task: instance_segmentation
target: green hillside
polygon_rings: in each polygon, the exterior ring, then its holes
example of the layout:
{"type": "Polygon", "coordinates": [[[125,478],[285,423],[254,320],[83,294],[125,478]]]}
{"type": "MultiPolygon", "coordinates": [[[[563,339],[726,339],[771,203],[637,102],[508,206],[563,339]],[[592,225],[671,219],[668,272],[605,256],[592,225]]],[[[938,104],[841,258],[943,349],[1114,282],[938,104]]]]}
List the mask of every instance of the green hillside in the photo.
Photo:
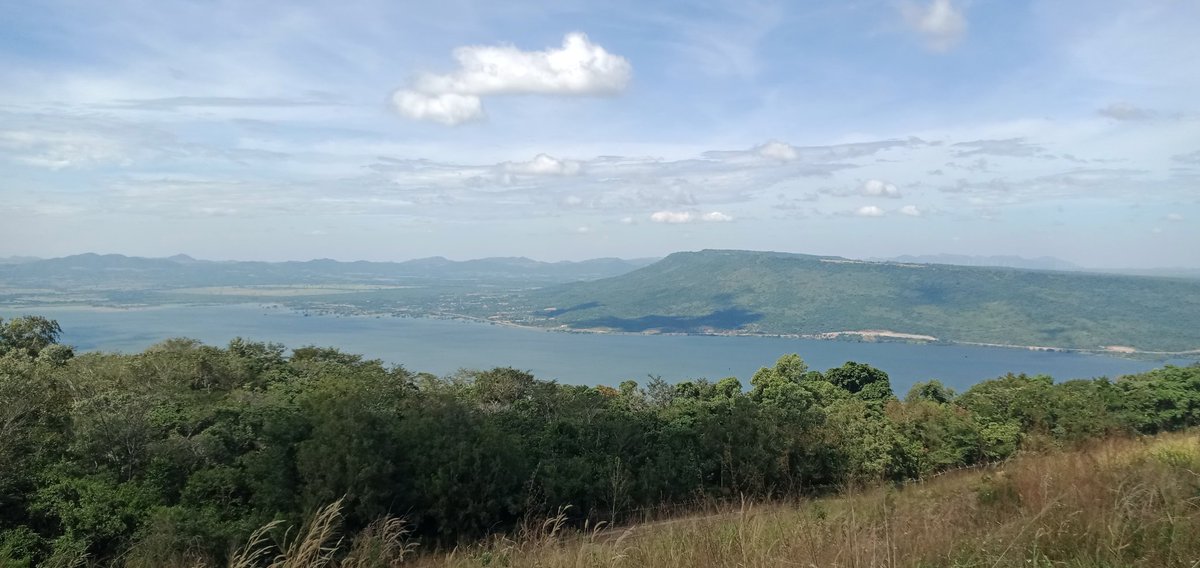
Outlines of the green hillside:
{"type": "Polygon", "coordinates": [[[765,252],[707,250],[672,254],[656,264],[616,277],[537,290],[527,298],[535,312],[545,317],[543,324],[640,332],[709,332],[732,331],[775,334],[810,334],[855,330],[884,330],[933,336],[946,341],[1100,349],[1106,346],[1127,346],[1146,351],[1184,351],[1200,348],[1200,281],[1194,280],[945,265],[854,261],[841,258],[765,252]]]}

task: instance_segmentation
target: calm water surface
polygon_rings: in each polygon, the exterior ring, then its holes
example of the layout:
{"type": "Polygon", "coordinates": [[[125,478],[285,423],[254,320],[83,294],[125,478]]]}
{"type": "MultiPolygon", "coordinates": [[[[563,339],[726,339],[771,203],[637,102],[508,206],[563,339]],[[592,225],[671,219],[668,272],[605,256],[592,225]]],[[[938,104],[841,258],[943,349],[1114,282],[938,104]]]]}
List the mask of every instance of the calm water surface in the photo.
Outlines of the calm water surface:
{"type": "MultiPolygon", "coordinates": [[[[251,305],[221,306],[178,306],[106,311],[78,308],[41,308],[36,313],[59,320],[67,342],[80,349],[133,352],[170,337],[189,337],[219,346],[238,336],[255,340],[279,342],[291,347],[310,345],[331,346],[402,365],[411,370],[446,374],[461,368],[515,367],[532,371],[537,377],[566,383],[615,385],[628,378],[643,382],[650,373],[668,380],[738,376],[745,384],[756,369],[773,363],[781,354],[798,353],[815,369],[825,369],[851,360],[868,363],[889,372],[895,392],[904,393],[916,381],[937,378],[960,391],[973,383],[1009,372],[1044,373],[1062,379],[1125,375],[1161,366],[1162,362],[1145,362],[1098,355],[1036,352],[1017,349],[893,343],[862,343],[757,337],[663,336],[571,334],[447,320],[361,317],[305,316],[288,311],[251,305]]],[[[0,317],[11,318],[24,312],[0,309],[0,317]]]]}

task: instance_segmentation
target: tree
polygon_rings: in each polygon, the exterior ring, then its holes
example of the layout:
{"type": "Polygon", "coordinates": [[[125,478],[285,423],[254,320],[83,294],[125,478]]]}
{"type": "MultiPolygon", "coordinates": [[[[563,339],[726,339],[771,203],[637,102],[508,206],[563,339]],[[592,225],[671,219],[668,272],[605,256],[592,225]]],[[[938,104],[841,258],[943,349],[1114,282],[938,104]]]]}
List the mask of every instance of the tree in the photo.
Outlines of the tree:
{"type": "Polygon", "coordinates": [[[772,368],[762,367],[751,377],[752,395],[756,400],[760,400],[767,391],[776,390],[785,385],[790,384],[797,385],[807,377],[808,365],[796,354],[789,354],[780,357],[772,368]]]}
{"type": "Polygon", "coordinates": [[[1166,432],[1200,424],[1200,367],[1169,367],[1112,382],[1104,379],[1055,383],[1050,377],[1011,375],[979,383],[959,397],[937,380],[916,384],[903,402],[894,398],[886,373],[854,361],[819,374],[793,353],[754,373],[747,393],[738,377],[670,383],[653,376],[644,389],[631,380],[612,386],[561,385],[512,368],[460,372],[449,377],[418,374],[334,349],[306,347],[287,353],[280,345],[236,340],[221,348],[186,339],[167,340],[136,355],[90,353],[72,358],[54,321],[23,317],[0,326],[0,565],[49,565],[53,554],[91,555],[97,565],[125,562],[131,565],[224,565],[226,552],[255,528],[274,519],[296,522],[311,508],[344,498],[347,530],[355,531],[381,515],[405,515],[417,538],[451,547],[463,539],[516,529],[523,520],[545,516],[568,504],[569,522],[620,521],[625,512],[716,497],[764,498],[862,482],[908,479],[980,461],[1003,459],[1020,450],[1092,439],[1115,431],[1166,432]]]}
{"type": "Polygon", "coordinates": [[[864,400],[882,401],[894,397],[890,385],[889,377],[886,372],[866,364],[851,361],[846,363],[842,366],[830,369],[824,373],[825,380],[854,394],[860,394],[864,400]]]}
{"type": "Polygon", "coordinates": [[[57,344],[62,332],[61,328],[57,321],[38,316],[25,316],[12,319],[7,322],[0,318],[0,357],[12,353],[36,358],[42,350],[57,344]]]}
{"type": "Polygon", "coordinates": [[[1144,374],[1124,377],[1117,381],[1115,386],[1119,394],[1116,411],[1120,414],[1122,422],[1138,432],[1149,433],[1174,430],[1200,424],[1200,367],[1194,366],[1185,367],[1167,366],[1144,374]]]}
{"type": "Polygon", "coordinates": [[[1047,434],[1054,427],[1055,415],[1053,388],[1053,381],[1051,377],[1042,375],[1032,377],[1025,374],[1014,375],[1010,373],[1006,376],[976,384],[959,397],[956,402],[974,413],[985,423],[1001,423],[1016,422],[1021,431],[1034,431],[1047,434]]]}
{"type": "Polygon", "coordinates": [[[472,383],[470,389],[471,396],[481,408],[489,412],[495,412],[505,409],[518,402],[530,400],[538,387],[537,381],[531,373],[508,367],[478,372],[468,372],[467,377],[472,383]]]}
{"type": "Polygon", "coordinates": [[[951,388],[945,386],[939,380],[933,379],[928,381],[915,383],[906,396],[904,400],[908,403],[913,403],[919,401],[928,401],[942,404],[950,402],[956,395],[955,391],[951,388]]]}

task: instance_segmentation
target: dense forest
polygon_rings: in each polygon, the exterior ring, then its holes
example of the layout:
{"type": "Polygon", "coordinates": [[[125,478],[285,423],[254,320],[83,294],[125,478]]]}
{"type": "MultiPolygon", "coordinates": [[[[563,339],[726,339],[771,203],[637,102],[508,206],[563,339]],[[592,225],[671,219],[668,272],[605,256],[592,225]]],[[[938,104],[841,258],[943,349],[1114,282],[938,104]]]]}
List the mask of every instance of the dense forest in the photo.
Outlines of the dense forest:
{"type": "Polygon", "coordinates": [[[77,353],[58,343],[61,330],[51,319],[27,317],[0,322],[0,566],[67,565],[78,559],[131,566],[165,565],[172,553],[222,564],[259,527],[277,518],[295,524],[316,509],[341,499],[348,534],[390,515],[405,519],[414,537],[427,546],[450,545],[566,511],[569,523],[620,522],[643,508],[716,499],[785,497],[856,485],[916,479],[947,469],[1005,459],[1019,452],[1067,446],[1106,435],[1156,433],[1200,424],[1200,367],[1167,367],[1133,377],[1055,382],[1048,376],[1011,375],[985,381],[958,395],[932,379],[897,397],[884,371],[854,362],[823,371],[809,369],[798,355],[786,355],[748,379],[624,382],[618,388],[562,385],[508,367],[437,377],[322,347],[297,347],[235,340],[223,348],[172,338],[137,354],[77,353]]]}
{"type": "Polygon", "coordinates": [[[1200,330],[1194,323],[1200,315],[1200,280],[1072,272],[889,262],[868,262],[836,257],[755,251],[705,250],[675,253],[652,265],[615,277],[542,288],[525,294],[528,312],[544,316],[538,325],[640,332],[722,332],[781,334],[816,334],[841,331],[884,330],[930,336],[946,341],[1100,350],[1113,345],[1148,351],[1182,352],[1200,349],[1200,330]]]}

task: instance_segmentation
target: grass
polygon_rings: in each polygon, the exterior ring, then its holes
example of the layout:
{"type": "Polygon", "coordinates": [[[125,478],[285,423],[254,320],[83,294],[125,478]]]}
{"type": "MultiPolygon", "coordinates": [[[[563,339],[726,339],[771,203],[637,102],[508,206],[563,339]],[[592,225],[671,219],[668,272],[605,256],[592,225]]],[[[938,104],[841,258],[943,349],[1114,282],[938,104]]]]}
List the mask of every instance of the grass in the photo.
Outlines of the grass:
{"type": "Polygon", "coordinates": [[[934,567],[1200,567],[1200,433],[1183,433],[1150,438],[1105,440],[1077,450],[1027,455],[986,471],[960,471],[904,486],[881,486],[825,498],[763,504],[748,502],[628,527],[568,529],[564,515],[529,525],[518,533],[447,551],[419,550],[399,519],[385,518],[351,540],[338,535],[339,503],[320,510],[293,536],[289,528],[275,545],[270,536],[282,532],[276,523],[262,528],[234,558],[230,568],[299,568],[306,567],[355,568],[410,566],[421,568],[512,567],[564,568],[569,567],[934,567]]]}
{"type": "Polygon", "coordinates": [[[422,555],[412,565],[433,567],[500,566],[574,567],[595,566],[696,567],[773,566],[862,567],[889,566],[1200,566],[1200,440],[1194,434],[1143,441],[1107,441],[1079,451],[1023,457],[1001,469],[985,472],[963,472],[900,488],[881,487],[836,497],[785,504],[745,504],[717,515],[558,538],[506,539],[445,554],[422,555]]]}
{"type": "Polygon", "coordinates": [[[449,554],[422,556],[415,566],[662,567],[713,567],[788,566],[825,567],[960,566],[964,567],[1035,566],[1200,566],[1200,440],[1194,434],[1143,441],[1107,441],[1079,451],[1023,457],[999,470],[953,474],[902,488],[882,487],[836,497],[788,504],[744,505],[721,516],[650,525],[577,538],[561,542],[502,541],[449,554]]]}

